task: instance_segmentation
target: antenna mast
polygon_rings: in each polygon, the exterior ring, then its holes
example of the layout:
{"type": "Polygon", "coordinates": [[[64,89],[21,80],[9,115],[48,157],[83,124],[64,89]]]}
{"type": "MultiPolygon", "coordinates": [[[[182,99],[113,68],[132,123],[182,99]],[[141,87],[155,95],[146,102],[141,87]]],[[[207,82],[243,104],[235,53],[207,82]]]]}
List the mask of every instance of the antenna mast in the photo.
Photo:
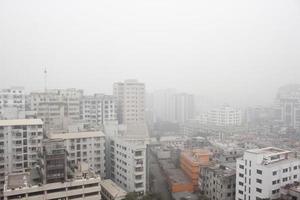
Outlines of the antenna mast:
{"type": "Polygon", "coordinates": [[[45,66],[44,73],[44,89],[45,91],[43,92],[47,92],[47,69],[45,66]]]}

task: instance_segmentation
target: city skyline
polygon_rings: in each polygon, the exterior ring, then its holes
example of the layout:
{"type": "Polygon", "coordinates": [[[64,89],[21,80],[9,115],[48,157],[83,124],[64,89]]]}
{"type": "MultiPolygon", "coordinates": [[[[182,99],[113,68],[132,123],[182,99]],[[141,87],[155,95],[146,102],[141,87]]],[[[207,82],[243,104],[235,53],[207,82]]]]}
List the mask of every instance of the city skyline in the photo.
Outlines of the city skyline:
{"type": "Polygon", "coordinates": [[[73,1],[72,6],[66,1],[55,1],[44,3],[33,0],[24,2],[6,1],[0,1],[0,21],[2,25],[0,31],[0,63],[1,69],[0,84],[5,88],[15,85],[23,85],[29,90],[38,90],[43,89],[43,73],[45,66],[48,70],[48,82],[49,88],[67,88],[72,87],[84,89],[91,93],[99,91],[106,93],[112,93],[111,83],[117,80],[122,80],[130,78],[138,79],[146,83],[148,91],[166,88],[176,88],[180,91],[202,95],[243,105],[250,104],[265,104],[270,102],[277,89],[282,85],[299,82],[296,74],[300,74],[299,61],[299,37],[300,33],[299,22],[298,2],[292,1],[284,2],[277,0],[242,2],[229,1],[203,2],[193,1],[189,3],[167,1],[163,2],[157,1],[145,2],[145,1],[92,2],[83,5],[78,1],[73,1]]]}

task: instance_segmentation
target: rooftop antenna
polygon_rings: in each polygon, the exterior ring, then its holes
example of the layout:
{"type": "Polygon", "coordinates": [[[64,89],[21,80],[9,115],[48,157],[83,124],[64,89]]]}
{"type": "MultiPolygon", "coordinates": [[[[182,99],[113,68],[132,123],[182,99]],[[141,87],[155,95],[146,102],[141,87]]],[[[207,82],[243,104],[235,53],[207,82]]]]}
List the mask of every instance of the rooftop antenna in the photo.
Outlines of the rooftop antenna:
{"type": "Polygon", "coordinates": [[[47,69],[45,66],[44,73],[44,89],[46,93],[47,91],[47,69]]]}
{"type": "Polygon", "coordinates": [[[49,100],[47,88],[47,69],[45,66],[44,73],[44,92],[46,96],[46,101],[48,102],[47,105],[47,116],[45,120],[45,129],[47,135],[49,131],[49,119],[50,113],[49,100]]]}

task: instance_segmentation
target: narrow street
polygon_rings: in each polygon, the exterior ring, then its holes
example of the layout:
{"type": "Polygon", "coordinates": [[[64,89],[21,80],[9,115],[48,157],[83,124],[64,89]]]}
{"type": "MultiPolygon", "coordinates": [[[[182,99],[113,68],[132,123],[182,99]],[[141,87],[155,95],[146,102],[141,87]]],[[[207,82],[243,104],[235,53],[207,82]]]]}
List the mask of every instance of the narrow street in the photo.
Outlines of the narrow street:
{"type": "Polygon", "coordinates": [[[152,190],[155,194],[156,193],[160,194],[163,200],[172,200],[170,193],[168,189],[168,186],[165,180],[165,178],[161,171],[159,166],[155,157],[150,153],[150,172],[153,176],[153,186],[152,190]]]}

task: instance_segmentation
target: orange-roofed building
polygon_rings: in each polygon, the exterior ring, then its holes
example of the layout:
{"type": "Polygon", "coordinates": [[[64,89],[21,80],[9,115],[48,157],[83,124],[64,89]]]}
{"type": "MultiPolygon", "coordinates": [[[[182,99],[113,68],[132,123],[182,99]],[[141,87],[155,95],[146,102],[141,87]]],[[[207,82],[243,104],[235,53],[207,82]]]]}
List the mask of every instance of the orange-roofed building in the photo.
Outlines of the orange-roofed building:
{"type": "Polygon", "coordinates": [[[210,164],[210,159],[212,155],[212,153],[207,150],[198,149],[194,149],[192,150],[186,150],[181,153],[180,158],[180,167],[191,180],[193,185],[193,189],[195,192],[198,188],[198,183],[199,173],[201,169],[201,167],[209,166],[210,164]]]}

